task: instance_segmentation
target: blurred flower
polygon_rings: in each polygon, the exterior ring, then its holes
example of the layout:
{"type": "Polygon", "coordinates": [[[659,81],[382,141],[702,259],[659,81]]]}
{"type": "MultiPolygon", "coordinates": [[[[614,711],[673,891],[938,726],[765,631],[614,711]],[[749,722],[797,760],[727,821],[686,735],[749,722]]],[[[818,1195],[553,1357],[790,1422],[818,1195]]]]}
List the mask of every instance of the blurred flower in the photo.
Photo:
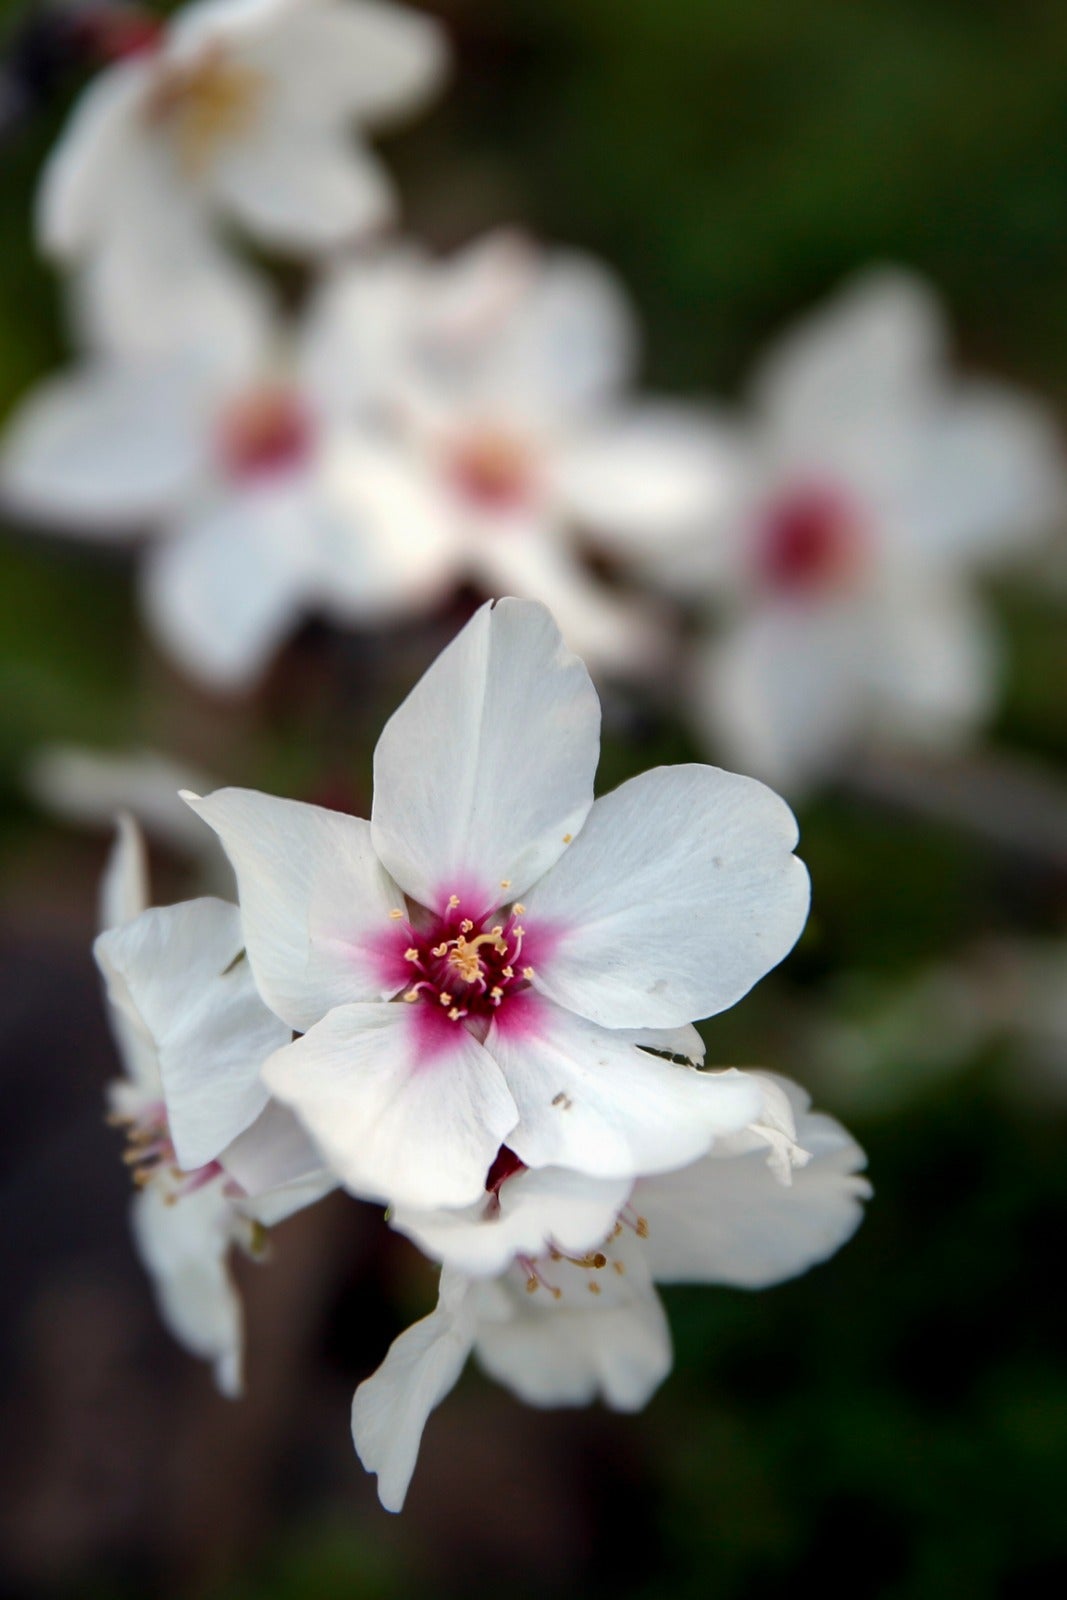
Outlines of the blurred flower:
{"type": "Polygon", "coordinates": [[[105,930],[96,941],[95,956],[107,983],[112,1023],[125,1075],[110,1088],[112,1120],[128,1129],[127,1157],[138,1189],[131,1220],[138,1251],[155,1284],[161,1315],[175,1338],[193,1354],[212,1363],[220,1390],[231,1397],[241,1393],[242,1312],[227,1262],[232,1245],[262,1256],[266,1229],[334,1187],[292,1117],[270,1102],[259,1080],[259,1066],[289,1033],[259,1000],[243,954],[238,909],[219,900],[205,899],[149,910],[144,844],[131,817],[124,817],[105,875],[101,898],[105,930]]]}
{"type": "Polygon", "coordinates": [[[859,742],[887,737],[951,742],[967,735],[992,707],[999,677],[996,642],[972,588],[974,573],[1047,531],[1063,501],[1064,477],[1059,442],[1050,417],[1039,404],[1002,386],[949,376],[941,311],[927,287],[900,271],[866,275],[783,340],[757,374],[748,470],[740,476],[733,510],[682,567],[688,593],[698,581],[725,597],[727,620],[710,639],[696,663],[695,714],[717,749],[772,781],[796,786],[826,774],[859,742]]]}
{"type": "Polygon", "coordinates": [[[290,339],[279,329],[242,349],[223,311],[219,340],[146,353],[102,356],[41,385],[18,410],[8,430],[0,460],[0,488],[10,509],[93,539],[129,539],[150,528],[167,535],[145,558],[141,594],[150,624],[164,646],[190,674],[212,687],[247,687],[309,608],[350,623],[427,603],[442,590],[450,554],[441,520],[423,490],[339,406],[337,377],[299,329],[290,339]],[[405,535],[385,542],[380,536],[381,502],[405,535]]]}
{"type": "MultiPolygon", "coordinates": [[[[608,269],[575,251],[542,249],[519,234],[498,231],[444,261],[429,260],[409,245],[342,267],[326,282],[309,316],[308,350],[324,385],[341,384],[339,397],[380,431],[381,449],[426,490],[420,503],[449,529],[453,573],[489,594],[509,593],[540,599],[550,607],[570,645],[597,666],[634,668],[657,660],[665,643],[649,605],[623,599],[579,559],[584,552],[629,561],[704,528],[721,505],[724,490],[721,434],[697,408],[628,398],[636,368],[637,332],[624,294],[608,269]]],[[[406,508],[382,498],[377,503],[376,537],[387,547],[412,535],[406,508]]]]}
{"type": "Polygon", "coordinates": [[[835,1120],[809,1112],[807,1095],[789,1082],[752,1074],[762,1089],[773,1126],[772,1150],[780,1159],[785,1139],[791,1160],[768,1160],[766,1133],[759,1124],[717,1141],[710,1153],[692,1166],[625,1186],[552,1171],[529,1172],[514,1160],[490,1177],[483,1200],[466,1215],[397,1222],[445,1260],[438,1304],[433,1313],[398,1337],[378,1371],[357,1388],[352,1414],[354,1444],[366,1468],[378,1475],[380,1501],[393,1512],[403,1505],[428,1415],[456,1382],[472,1349],[486,1372],[533,1406],[581,1405],[600,1397],[615,1410],[634,1411],[645,1405],[672,1366],[670,1331],[654,1282],[718,1283],[759,1289],[796,1275],[835,1252],[856,1230],[870,1186],[860,1174],[864,1154],[835,1120]]]}
{"type": "Polygon", "coordinates": [[[372,822],[235,788],[189,802],[218,833],[235,869],[250,965],[264,1000],[301,1037],[274,1055],[263,1070],[270,1092],[296,1112],[338,1176],[356,1193],[420,1207],[471,1203],[504,1141],[530,1167],[564,1166],[609,1179],[662,1170],[692,1159],[754,1117],[753,1087],[740,1073],[703,1074],[687,1062],[701,1047],[688,1018],[731,1006],[792,948],[808,914],[807,872],[792,854],[796,825],[785,803],[754,781],[698,765],[650,771],[593,803],[600,705],[588,676],[541,605],[508,599],[481,609],[389,720],[376,749],[372,822]]]}
{"type": "MultiPolygon", "coordinates": [[[[115,50],[117,59],[86,89],[43,175],[38,220],[43,249],[69,267],[91,263],[102,253],[119,253],[109,281],[116,294],[142,280],[149,295],[167,254],[159,244],[202,234],[216,222],[235,222],[264,245],[302,253],[331,249],[389,221],[395,205],[391,182],[368,149],[349,136],[350,125],[373,126],[413,112],[431,97],[445,73],[446,49],[442,32],[428,17],[381,0],[199,0],[166,22],[150,23],[115,50]]],[[[121,315],[119,299],[107,297],[121,315]]]]}

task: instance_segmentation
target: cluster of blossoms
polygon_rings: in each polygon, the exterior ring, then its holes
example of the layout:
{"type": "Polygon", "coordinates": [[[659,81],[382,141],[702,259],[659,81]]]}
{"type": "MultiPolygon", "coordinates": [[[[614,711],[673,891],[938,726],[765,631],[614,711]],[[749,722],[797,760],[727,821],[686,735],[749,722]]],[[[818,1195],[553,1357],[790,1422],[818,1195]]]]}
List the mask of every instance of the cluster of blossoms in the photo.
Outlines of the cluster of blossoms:
{"type": "Polygon", "coordinates": [[[809,890],[789,807],[758,781],[699,765],[655,769],[594,800],[600,705],[588,674],[540,603],[510,599],[482,607],[389,720],[376,748],[371,820],[237,788],[183,797],[220,839],[237,877],[237,905],[211,898],[148,909],[140,835],[124,820],[105,883],[102,932],[96,943],[126,1074],[112,1093],[112,1112],[129,1129],[137,1239],[169,1326],[191,1351],[211,1361],[225,1393],[240,1387],[242,1318],[227,1263],[233,1245],[262,1255],[266,1228],[335,1187],[387,1207],[387,1222],[442,1265],[437,1309],[398,1338],[378,1371],[357,1389],[351,1418],[355,1445],[389,1510],[403,1505],[426,1420],[473,1352],[485,1370],[532,1404],[643,1406],[671,1367],[670,1335],[655,1283],[683,1281],[759,1287],[783,1280],[826,1258],[854,1232],[867,1191],[862,1153],[837,1122],[813,1113],[795,1085],[761,1072],[706,1069],[694,1019],[729,1008],[791,949],[807,917],[809,890]]]}
{"type": "Polygon", "coordinates": [[[76,369],[47,381],[15,412],[0,450],[0,498],[24,521],[96,540],[149,540],[139,567],[143,612],[158,643],[196,681],[228,692],[253,687],[306,614],[364,627],[430,611],[461,586],[542,600],[593,669],[682,685],[694,728],[714,752],[793,790],[832,771],[857,745],[876,739],[958,740],[979,726],[996,699],[997,645],[974,591],[975,571],[1019,548],[1054,522],[1064,488],[1057,438],[1041,406],[1002,387],[950,378],[941,313],[926,287],[900,272],[862,279],[772,352],[738,413],[633,395],[639,339],[625,296],[609,271],[574,250],[542,250],[516,232],[498,231],[442,260],[394,234],[397,200],[386,172],[356,135],[427,106],[445,76],[448,49],[435,22],[383,0],[197,0],[166,22],[87,0],[101,47],[114,58],[85,92],[43,176],[38,219],[42,249],[65,270],[81,358],[76,369]],[[312,266],[298,311],[282,312],[272,288],[233,248],[234,235],[312,266]]]}

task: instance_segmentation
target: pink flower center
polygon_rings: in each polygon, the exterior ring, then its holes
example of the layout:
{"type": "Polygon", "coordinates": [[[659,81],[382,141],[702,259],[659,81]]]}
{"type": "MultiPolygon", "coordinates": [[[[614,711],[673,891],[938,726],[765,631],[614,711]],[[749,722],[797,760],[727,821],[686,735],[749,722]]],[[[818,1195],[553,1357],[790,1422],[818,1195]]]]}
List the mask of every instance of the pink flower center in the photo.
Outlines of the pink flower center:
{"type": "Polygon", "coordinates": [[[502,512],[520,509],[532,496],[535,480],[534,464],[528,444],[499,429],[487,428],[463,439],[451,451],[448,463],[448,477],[461,497],[481,511],[502,512]]]}
{"type": "Polygon", "coordinates": [[[152,52],[161,45],[164,29],[161,21],[136,7],[117,4],[100,4],[89,8],[86,14],[75,19],[76,34],[97,59],[106,62],[113,62],[152,52]]]}
{"type": "Polygon", "coordinates": [[[240,1192],[217,1161],[213,1161],[194,1171],[183,1170],[178,1165],[164,1104],[160,1101],[145,1106],[135,1114],[114,1116],[108,1120],[127,1129],[127,1146],[123,1156],[136,1187],[143,1188],[159,1178],[166,1184],[166,1200],[169,1205],[221,1178],[227,1181],[227,1193],[240,1192]]]}
{"type": "Polygon", "coordinates": [[[773,591],[788,595],[805,594],[832,588],[851,580],[861,568],[867,555],[861,516],[849,497],[832,486],[808,485],[791,489],[769,507],[761,522],[757,553],[758,573],[773,591]]]}
{"type": "Polygon", "coordinates": [[[521,920],[525,908],[516,902],[505,915],[483,916],[476,919],[465,914],[458,895],[452,895],[443,915],[434,919],[428,928],[405,927],[409,941],[402,955],[410,970],[410,981],[401,998],[408,1003],[428,1005],[450,1022],[488,1022],[512,995],[528,989],[535,970],[523,957],[523,944],[526,932],[521,920]]]}
{"type": "Polygon", "coordinates": [[[218,447],[224,467],[230,476],[240,481],[254,480],[293,470],[306,462],[311,451],[314,431],[312,421],[298,394],[282,386],[263,386],[239,397],[228,406],[220,421],[218,447]]]}

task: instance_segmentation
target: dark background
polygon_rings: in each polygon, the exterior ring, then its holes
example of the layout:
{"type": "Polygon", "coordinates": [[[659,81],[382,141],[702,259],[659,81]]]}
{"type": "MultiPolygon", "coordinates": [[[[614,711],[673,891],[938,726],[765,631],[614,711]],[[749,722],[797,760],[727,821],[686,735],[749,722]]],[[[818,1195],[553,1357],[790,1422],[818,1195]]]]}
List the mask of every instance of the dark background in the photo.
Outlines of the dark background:
{"type": "MultiPolygon", "coordinates": [[[[243,1270],[250,1324],[249,1400],[230,1407],[161,1331],[126,1237],[127,1182],[101,1111],[101,1087],[115,1069],[89,953],[105,839],[48,824],[24,797],[27,754],[44,740],[163,747],[228,779],[366,808],[374,735],[456,621],[348,642],[309,627],[254,702],[220,704],[195,695],[155,658],[135,623],[130,557],[9,530],[0,543],[0,861],[6,888],[0,969],[3,1116],[0,1120],[0,1593],[113,1600],[160,1594],[231,1600],[377,1600],[485,1594],[754,1599],[805,1583],[833,1596],[979,1600],[1054,1592],[1067,1576],[1067,1318],[1061,1284],[1067,1204],[1065,1019],[1035,1051],[1034,1028],[1067,977],[1067,867],[997,791],[981,831],[838,790],[804,806],[800,819],[816,892],[811,926],[783,972],[706,1030],[711,1062],[764,1063],[806,1081],[867,1145],[876,1193],[865,1227],[839,1258],[800,1282],[757,1296],[708,1289],[670,1292],[677,1370],[642,1417],[531,1412],[472,1372],[431,1422],[408,1507],[399,1521],[381,1512],[347,1439],[348,1397],[403,1324],[432,1303],[433,1273],[367,1209],[338,1197],[278,1230],[272,1267],[243,1270]],[[912,1000],[929,972],[956,974],[955,1011],[937,984],[918,1017],[912,1000]],[[1046,969],[1035,989],[1011,975],[1037,951],[1046,969]],[[1001,986],[994,1020],[980,1006],[992,981],[1001,986]]],[[[859,265],[895,259],[931,275],[953,308],[961,365],[1011,376],[1062,403],[1067,393],[1067,10],[1053,0],[623,0],[455,0],[435,5],[456,40],[457,79],[438,111],[382,147],[400,177],[410,227],[445,248],[494,223],[514,221],[605,255],[628,281],[648,330],[647,374],[654,387],[731,395],[765,336],[859,265]]],[[[34,254],[29,225],[34,180],[79,78],[63,73],[0,145],[0,404],[5,409],[65,351],[57,286],[34,254]]],[[[1004,703],[990,741],[1023,774],[1063,766],[1066,566],[1061,551],[1038,582],[1020,577],[991,591],[1010,645],[1004,703]]],[[[681,726],[621,699],[609,708],[603,788],[656,761],[690,756],[681,726]]],[[[156,861],[159,898],[188,892],[180,862],[156,861]]],[[[981,799],[987,765],[979,757],[963,782],[981,799]]],[[[12,31],[27,9],[4,4],[0,26],[12,31]]]]}

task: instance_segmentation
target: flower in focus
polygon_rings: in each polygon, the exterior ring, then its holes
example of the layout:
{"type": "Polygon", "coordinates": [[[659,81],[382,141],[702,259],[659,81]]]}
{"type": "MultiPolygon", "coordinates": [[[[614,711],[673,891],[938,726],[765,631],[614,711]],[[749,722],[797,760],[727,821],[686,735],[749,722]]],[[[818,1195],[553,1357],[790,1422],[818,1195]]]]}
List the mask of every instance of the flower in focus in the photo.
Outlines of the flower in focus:
{"type": "Polygon", "coordinates": [[[726,600],[727,620],[702,649],[693,683],[696,714],[716,749],[773,782],[797,786],[823,775],[863,740],[896,738],[946,743],[966,736],[989,711],[997,688],[997,643],[973,589],[975,573],[1018,550],[1051,526],[1064,493],[1060,445],[1050,417],[1039,404],[1002,386],[949,376],[943,315],[926,286],[901,272],[882,271],[859,280],[781,341],[757,375],[748,471],[740,474],[732,511],[680,568],[688,593],[699,579],[726,600]]]}
{"type": "Polygon", "coordinates": [[[393,186],[368,148],[351,137],[351,126],[371,127],[414,112],[432,96],[447,64],[443,34],[431,19],[385,0],[199,0],[165,22],[145,26],[86,90],[44,173],[39,200],[39,232],[44,250],[67,266],[103,264],[104,301],[121,313],[120,297],[142,279],[148,296],[174,250],[186,265],[202,260],[214,222],[234,222],[264,245],[307,254],[334,248],[388,221],[394,209],[393,186]]]}
{"type": "Polygon", "coordinates": [[[141,598],[155,635],[186,672],[209,686],[232,689],[250,686],[309,608],[348,623],[423,605],[439,594],[447,576],[448,551],[441,520],[420,490],[339,407],[337,377],[303,332],[273,328],[253,346],[230,340],[225,317],[218,341],[208,340],[206,311],[198,344],[100,357],[41,385],[22,405],[9,426],[0,460],[0,488],[11,511],[93,539],[130,539],[148,530],[164,535],[144,557],[141,598]],[[384,501],[407,535],[387,543],[377,537],[378,501],[384,501]]]}
{"type": "MultiPolygon", "coordinates": [[[[694,407],[628,398],[636,372],[637,332],[624,294],[608,269],[574,250],[542,250],[519,234],[499,231],[441,262],[402,246],[340,268],[327,280],[309,317],[309,349],[341,384],[348,404],[364,416],[398,466],[426,488],[421,503],[447,524],[454,575],[488,594],[508,593],[542,600],[552,611],[568,643],[594,666],[633,668],[656,660],[664,645],[651,605],[621,598],[580,559],[584,552],[626,561],[704,529],[722,504],[725,468],[721,433],[694,407]]],[[[389,546],[412,535],[406,508],[381,498],[376,504],[378,540],[389,546]]]]}
{"type": "Polygon", "coordinates": [[[796,823],[783,801],[755,781],[697,765],[652,770],[593,802],[600,706],[588,675],[540,604],[510,599],[482,607],[389,720],[376,749],[372,821],[234,788],[188,801],[219,835],[237,875],[245,944],[258,989],[274,1013],[301,1036],[266,1062],[263,1079],[275,1097],[295,1111],[330,1166],[354,1193],[415,1207],[461,1206],[476,1200],[502,1144],[529,1167],[559,1166],[613,1179],[680,1166],[753,1119],[756,1090],[743,1073],[705,1073],[662,1057],[702,1053],[691,1019],[730,1007],[789,951],[804,925],[809,893],[806,871],[793,855],[796,823]]]}
{"type": "Polygon", "coordinates": [[[131,818],[124,817],[105,875],[101,895],[104,929],[93,948],[108,989],[111,1021],[125,1074],[110,1090],[111,1119],[128,1131],[127,1156],[137,1189],[131,1219],[138,1252],[153,1280],[161,1315],[175,1338],[193,1354],[212,1363],[219,1390],[232,1397],[241,1392],[243,1331],[240,1304],[227,1262],[233,1245],[262,1257],[267,1228],[320,1197],[334,1186],[292,1117],[271,1102],[258,1077],[260,1064],[288,1034],[257,996],[243,956],[237,908],[212,898],[150,910],[143,840],[131,818]]]}
{"type": "Polygon", "coordinates": [[[646,1404],[672,1366],[670,1333],[655,1282],[711,1283],[758,1289],[789,1279],[830,1256],[856,1231],[870,1186],[862,1175],[863,1153],[837,1121],[809,1110],[807,1096],[791,1083],[752,1073],[766,1102],[754,1125],[718,1140],[708,1155],[680,1170],[617,1185],[552,1170],[530,1172],[514,1159],[497,1165],[480,1203],[464,1214],[406,1215],[398,1210],[393,1222],[444,1263],[437,1308],[396,1339],[380,1369],[357,1389],[352,1412],[353,1439],[363,1464],[378,1476],[380,1501],[391,1511],[402,1509],[428,1415],[455,1384],[472,1350],[485,1371],[533,1406],[583,1405],[599,1397],[615,1410],[634,1411],[646,1404]]]}

